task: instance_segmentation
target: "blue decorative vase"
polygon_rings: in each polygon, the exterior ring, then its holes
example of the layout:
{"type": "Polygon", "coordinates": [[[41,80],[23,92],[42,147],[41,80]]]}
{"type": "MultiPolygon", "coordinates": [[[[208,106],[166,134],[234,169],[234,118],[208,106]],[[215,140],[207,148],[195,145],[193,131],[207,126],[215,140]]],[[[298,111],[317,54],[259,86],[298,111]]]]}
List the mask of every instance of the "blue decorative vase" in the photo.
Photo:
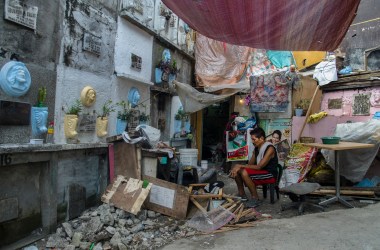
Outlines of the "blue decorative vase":
{"type": "Polygon", "coordinates": [[[159,68],[155,68],[155,83],[157,84],[161,84],[162,82],[162,77],[163,71],[159,68]]]}
{"type": "Polygon", "coordinates": [[[36,137],[42,135],[47,132],[47,126],[48,112],[48,108],[46,107],[32,107],[31,114],[32,135],[34,137],[36,137]]]}
{"type": "Polygon", "coordinates": [[[181,132],[181,122],[182,124],[181,120],[175,120],[174,123],[174,132],[177,133],[181,132]]]}
{"type": "Polygon", "coordinates": [[[121,134],[126,130],[127,124],[127,120],[125,120],[117,119],[116,130],[116,134],[121,134]]]}
{"type": "Polygon", "coordinates": [[[169,80],[168,78],[169,86],[169,87],[173,87],[173,80],[177,79],[176,78],[176,74],[169,74],[169,80]]]}
{"type": "Polygon", "coordinates": [[[190,121],[186,121],[184,125],[185,125],[185,131],[187,132],[191,132],[190,129],[191,126],[190,121]]]}

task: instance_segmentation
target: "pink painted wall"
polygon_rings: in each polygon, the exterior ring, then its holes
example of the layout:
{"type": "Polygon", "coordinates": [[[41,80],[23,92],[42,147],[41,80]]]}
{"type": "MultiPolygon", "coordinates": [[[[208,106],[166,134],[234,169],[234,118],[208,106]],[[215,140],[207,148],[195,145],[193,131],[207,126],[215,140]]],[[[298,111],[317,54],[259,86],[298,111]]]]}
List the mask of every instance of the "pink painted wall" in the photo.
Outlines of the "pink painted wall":
{"type": "MultiPolygon", "coordinates": [[[[322,98],[321,107],[321,111],[326,111],[329,115],[321,120],[315,124],[306,124],[302,136],[306,136],[315,137],[317,142],[321,142],[320,138],[324,136],[329,136],[333,135],[336,125],[340,123],[344,123],[348,121],[357,122],[362,122],[367,121],[372,118],[375,112],[380,111],[380,87],[375,87],[371,88],[358,90],[345,90],[333,92],[324,93],[322,98]],[[371,93],[370,103],[371,101],[370,116],[352,116],[352,111],[353,95],[362,93],[371,93]],[[328,99],[337,99],[342,97],[342,109],[328,109],[328,99]]],[[[298,140],[299,134],[303,124],[305,117],[293,117],[292,122],[292,141],[298,140]]]]}
{"type": "Polygon", "coordinates": [[[329,115],[340,116],[348,116],[352,115],[352,111],[353,97],[354,94],[358,94],[371,93],[370,101],[371,105],[370,112],[372,117],[375,112],[380,110],[380,87],[375,87],[371,88],[357,90],[348,90],[332,92],[324,93],[321,104],[321,110],[325,111],[329,113],[329,115]],[[338,109],[330,110],[328,108],[328,99],[337,99],[342,97],[342,109],[338,109]]]}

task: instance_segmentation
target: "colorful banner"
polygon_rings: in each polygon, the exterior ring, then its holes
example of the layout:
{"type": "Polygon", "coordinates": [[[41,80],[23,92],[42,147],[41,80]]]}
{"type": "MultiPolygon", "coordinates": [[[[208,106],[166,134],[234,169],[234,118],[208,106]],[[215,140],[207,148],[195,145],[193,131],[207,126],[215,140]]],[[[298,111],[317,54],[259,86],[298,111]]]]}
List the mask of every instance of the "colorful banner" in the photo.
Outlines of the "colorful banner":
{"type": "Polygon", "coordinates": [[[289,104],[289,84],[284,72],[277,72],[275,73],[257,76],[254,75],[250,76],[250,86],[251,106],[250,108],[251,112],[285,112],[289,104]]]}
{"type": "Polygon", "coordinates": [[[248,155],[249,149],[247,141],[247,134],[245,133],[241,133],[237,131],[227,131],[226,141],[227,153],[227,162],[230,161],[247,161],[248,159],[248,155]]]}

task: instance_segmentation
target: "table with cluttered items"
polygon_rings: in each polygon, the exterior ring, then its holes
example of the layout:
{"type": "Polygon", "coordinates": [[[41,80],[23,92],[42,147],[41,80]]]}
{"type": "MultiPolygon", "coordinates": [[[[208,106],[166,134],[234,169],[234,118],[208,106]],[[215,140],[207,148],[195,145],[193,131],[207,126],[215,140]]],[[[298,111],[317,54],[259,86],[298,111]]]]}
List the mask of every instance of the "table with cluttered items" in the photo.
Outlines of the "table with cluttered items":
{"type": "Polygon", "coordinates": [[[376,146],[373,144],[369,144],[352,142],[348,142],[340,141],[339,143],[335,144],[312,143],[303,143],[303,145],[320,149],[334,150],[335,160],[335,186],[336,192],[335,196],[327,200],[320,202],[319,205],[327,205],[334,202],[339,202],[347,206],[348,207],[353,208],[354,206],[345,200],[340,194],[340,175],[339,156],[338,151],[346,150],[361,149],[370,148],[376,146]]]}

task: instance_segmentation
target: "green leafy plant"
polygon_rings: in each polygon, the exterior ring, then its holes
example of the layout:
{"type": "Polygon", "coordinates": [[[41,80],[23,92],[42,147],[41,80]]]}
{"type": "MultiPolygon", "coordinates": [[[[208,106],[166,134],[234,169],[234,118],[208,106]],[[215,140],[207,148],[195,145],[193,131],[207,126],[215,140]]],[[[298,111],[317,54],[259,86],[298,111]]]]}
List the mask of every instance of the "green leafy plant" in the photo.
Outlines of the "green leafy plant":
{"type": "Polygon", "coordinates": [[[120,111],[118,111],[117,118],[121,120],[129,121],[132,117],[133,114],[131,109],[129,107],[129,102],[122,101],[115,104],[122,107],[122,110],[120,111]]]}
{"type": "Polygon", "coordinates": [[[157,63],[156,68],[160,68],[163,72],[170,74],[176,74],[180,71],[179,70],[177,67],[177,63],[175,59],[171,64],[170,61],[168,61],[160,60],[158,64],[157,63]]]}
{"type": "Polygon", "coordinates": [[[110,100],[110,99],[106,101],[103,105],[101,109],[101,112],[96,114],[98,115],[96,116],[104,118],[109,116],[110,113],[115,112],[115,109],[118,104],[114,104],[113,105],[112,100],[110,100]]]}
{"type": "Polygon", "coordinates": [[[82,111],[83,107],[81,102],[78,98],[77,100],[75,100],[74,104],[70,106],[69,107],[66,113],[66,114],[77,115],[82,111]]]}
{"type": "Polygon", "coordinates": [[[183,111],[182,106],[181,109],[180,107],[175,115],[175,120],[181,120],[188,121],[189,117],[189,114],[183,111]]]}
{"type": "Polygon", "coordinates": [[[35,106],[40,107],[44,107],[47,105],[45,104],[46,98],[46,94],[47,92],[46,87],[40,87],[38,90],[37,105],[35,106]]]}
{"type": "Polygon", "coordinates": [[[144,112],[142,112],[139,117],[139,121],[148,121],[149,119],[149,115],[148,115],[144,112]]]}

